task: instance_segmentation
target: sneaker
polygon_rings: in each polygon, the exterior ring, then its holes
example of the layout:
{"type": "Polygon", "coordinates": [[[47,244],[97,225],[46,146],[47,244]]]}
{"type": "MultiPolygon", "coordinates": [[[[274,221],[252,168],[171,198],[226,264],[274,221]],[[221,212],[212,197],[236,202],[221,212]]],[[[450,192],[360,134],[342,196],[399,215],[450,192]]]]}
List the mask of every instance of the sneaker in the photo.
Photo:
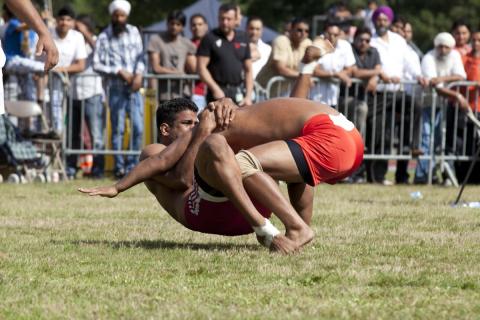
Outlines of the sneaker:
{"type": "Polygon", "coordinates": [[[454,186],[453,182],[450,178],[446,178],[443,182],[443,186],[447,187],[451,187],[454,186]]]}
{"type": "Polygon", "coordinates": [[[384,179],[381,183],[382,185],[387,186],[392,186],[394,183],[393,182],[386,179],[384,179]]]}

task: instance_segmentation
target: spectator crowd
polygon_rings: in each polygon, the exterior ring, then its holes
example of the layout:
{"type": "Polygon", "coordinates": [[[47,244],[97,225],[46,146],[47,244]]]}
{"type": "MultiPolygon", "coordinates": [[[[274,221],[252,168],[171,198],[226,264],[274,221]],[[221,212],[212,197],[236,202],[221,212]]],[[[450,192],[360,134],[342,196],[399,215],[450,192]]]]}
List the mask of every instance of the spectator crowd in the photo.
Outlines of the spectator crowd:
{"type": "MultiPolygon", "coordinates": [[[[263,22],[260,17],[249,16],[245,30],[240,29],[242,17],[240,8],[233,4],[221,4],[218,14],[218,27],[210,29],[206,18],[200,13],[187,17],[182,11],[174,10],[167,15],[167,29],[144,38],[138,28],[128,23],[131,7],[127,0],[114,0],[109,4],[110,24],[97,35],[95,23],[89,16],[79,15],[68,5],[58,9],[51,31],[60,54],[60,62],[51,74],[43,75],[43,64],[33,53],[37,36],[4,6],[2,16],[5,22],[0,31],[3,47],[6,54],[5,77],[6,98],[34,101],[47,106],[50,123],[48,135],[58,137],[66,134],[72,149],[105,150],[107,142],[105,138],[108,105],[111,134],[111,147],[114,152],[114,176],[120,178],[130,171],[139,159],[134,153],[121,153],[125,146],[125,131],[130,150],[141,150],[144,132],[144,97],[140,92],[147,74],[171,76],[171,80],[154,82],[159,102],[182,96],[190,97],[201,110],[208,102],[228,96],[240,106],[250,105],[259,98],[255,94],[255,86],[264,87],[275,76],[285,77],[279,88],[280,95],[288,96],[291,84],[299,75],[299,66],[307,47],[315,43],[316,35],[311,38],[311,24],[306,19],[296,18],[286,23],[284,32],[268,44],[262,40],[263,22]],[[198,74],[200,81],[182,80],[181,75],[198,74]],[[192,39],[184,37],[184,30],[189,26],[192,39]]],[[[433,38],[431,51],[423,53],[414,42],[414,31],[411,23],[387,6],[379,6],[376,1],[369,0],[364,9],[352,15],[345,2],[340,1],[328,11],[320,37],[330,41],[336,51],[320,58],[314,73],[316,80],[310,92],[310,98],[337,108],[352,120],[365,138],[367,154],[391,154],[394,141],[402,140],[402,146],[396,153],[415,156],[430,155],[439,148],[442,120],[447,119],[447,151],[455,155],[463,145],[468,147],[467,153],[473,154],[473,126],[460,121],[459,113],[470,108],[480,111],[477,88],[456,89],[449,86],[453,81],[480,81],[480,32],[473,31],[466,21],[456,20],[449,31],[441,31],[433,38]],[[449,107],[444,109],[433,103],[437,96],[449,107]],[[382,134],[375,133],[375,128],[382,128],[382,134]],[[413,130],[398,130],[400,125],[413,130]]],[[[382,159],[367,160],[348,181],[393,184],[386,177],[389,161],[382,159]]],[[[418,159],[412,182],[427,183],[430,160],[418,159]]],[[[410,183],[408,160],[397,160],[395,184],[410,183]]],[[[94,156],[90,175],[96,179],[104,176],[104,154],[92,152],[94,156]]],[[[66,162],[68,177],[75,177],[79,168],[79,156],[69,155],[66,162]]],[[[25,133],[42,130],[39,119],[29,119],[18,124],[25,133]]],[[[466,174],[468,163],[456,163],[457,177],[461,180],[466,174]]]]}

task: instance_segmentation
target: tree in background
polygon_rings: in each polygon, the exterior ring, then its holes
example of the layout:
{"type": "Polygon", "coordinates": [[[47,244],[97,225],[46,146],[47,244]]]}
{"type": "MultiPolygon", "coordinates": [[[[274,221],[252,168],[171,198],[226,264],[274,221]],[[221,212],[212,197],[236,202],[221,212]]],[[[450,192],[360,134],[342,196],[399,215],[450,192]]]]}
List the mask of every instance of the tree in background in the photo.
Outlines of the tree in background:
{"type": "MultiPolygon", "coordinates": [[[[480,18],[477,13],[480,12],[480,0],[442,0],[430,1],[408,0],[393,0],[389,1],[377,1],[381,4],[389,4],[394,10],[396,14],[400,14],[412,23],[414,30],[414,41],[425,51],[432,47],[433,38],[438,32],[449,31],[454,20],[461,18],[467,19],[473,28],[478,29],[480,22],[480,18]]],[[[245,15],[254,15],[262,17],[266,25],[281,31],[285,22],[296,16],[301,16],[308,19],[316,15],[325,14],[338,0],[327,0],[323,1],[313,0],[294,1],[288,0],[237,0],[245,15]]],[[[130,22],[135,25],[144,27],[163,19],[170,10],[181,9],[195,2],[195,0],[179,0],[171,1],[149,0],[130,0],[132,7],[130,22]]],[[[91,15],[97,22],[98,26],[103,27],[109,23],[108,6],[111,0],[51,0],[53,4],[53,12],[65,4],[71,3],[78,13],[85,13],[91,15]]],[[[348,5],[352,13],[358,9],[366,6],[367,0],[349,0],[348,5]]],[[[42,9],[44,2],[49,0],[34,0],[42,9]]]]}

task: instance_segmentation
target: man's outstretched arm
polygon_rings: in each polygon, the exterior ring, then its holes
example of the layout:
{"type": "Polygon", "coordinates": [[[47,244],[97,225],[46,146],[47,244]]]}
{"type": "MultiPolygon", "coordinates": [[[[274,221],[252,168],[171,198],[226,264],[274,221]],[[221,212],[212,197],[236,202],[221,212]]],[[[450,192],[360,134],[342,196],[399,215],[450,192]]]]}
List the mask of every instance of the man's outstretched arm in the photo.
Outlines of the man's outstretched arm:
{"type": "Polygon", "coordinates": [[[8,7],[20,20],[25,22],[34,30],[35,30],[39,37],[36,49],[36,55],[40,55],[42,52],[46,52],[45,68],[45,72],[51,69],[58,63],[59,55],[58,51],[51,36],[49,31],[36,10],[30,0],[6,0],[5,3],[8,7]]]}
{"type": "Polygon", "coordinates": [[[179,179],[180,184],[187,188],[193,176],[193,164],[199,146],[203,141],[216,127],[222,129],[228,127],[229,123],[234,119],[234,114],[235,108],[231,106],[221,106],[213,109],[213,105],[203,111],[200,116],[201,124],[192,131],[187,132],[164,149],[159,153],[149,157],[140,162],[122,179],[115,184],[110,186],[90,188],[79,188],[78,191],[94,196],[98,195],[111,198],[128,189],[138,184],[146,181],[166,172],[171,169],[177,164],[176,169],[172,171],[172,179],[179,179]],[[190,150],[186,153],[187,148],[190,150]]]}
{"type": "Polygon", "coordinates": [[[127,175],[115,184],[109,186],[89,188],[79,188],[78,191],[85,193],[91,196],[100,196],[112,198],[116,196],[120,193],[140,183],[148,180],[159,174],[163,173],[172,168],[184,153],[192,138],[192,132],[189,131],[174,141],[174,142],[157,154],[145,159],[137,164],[127,175]]]}

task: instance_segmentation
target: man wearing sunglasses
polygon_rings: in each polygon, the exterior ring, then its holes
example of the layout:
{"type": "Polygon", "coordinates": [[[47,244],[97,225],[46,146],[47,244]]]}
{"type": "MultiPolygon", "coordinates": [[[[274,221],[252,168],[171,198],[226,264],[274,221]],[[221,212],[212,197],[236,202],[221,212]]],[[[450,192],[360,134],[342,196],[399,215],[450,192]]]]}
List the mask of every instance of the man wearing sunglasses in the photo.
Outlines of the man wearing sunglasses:
{"type": "MultiPolygon", "coordinates": [[[[350,44],[346,40],[340,39],[341,30],[338,24],[332,21],[326,25],[324,32],[325,39],[329,40],[335,49],[332,53],[324,56],[318,60],[318,65],[314,72],[314,76],[321,78],[319,82],[311,91],[311,99],[334,107],[338,106],[344,114],[348,115],[348,106],[346,111],[345,109],[344,94],[339,101],[340,85],[350,87],[352,83],[352,72],[355,65],[355,58],[350,44]]],[[[365,105],[362,110],[367,110],[365,105]]],[[[352,116],[351,120],[357,117],[352,116]]]]}
{"type": "MultiPolygon", "coordinates": [[[[309,34],[309,25],[307,21],[301,18],[296,18],[292,21],[289,36],[283,35],[278,36],[272,43],[272,52],[266,65],[258,75],[256,80],[265,88],[270,79],[275,76],[282,76],[293,80],[299,76],[298,67],[307,47],[312,44],[311,40],[308,38],[309,34]]],[[[282,84],[280,91],[283,95],[289,95],[291,82],[282,84]]]]}

